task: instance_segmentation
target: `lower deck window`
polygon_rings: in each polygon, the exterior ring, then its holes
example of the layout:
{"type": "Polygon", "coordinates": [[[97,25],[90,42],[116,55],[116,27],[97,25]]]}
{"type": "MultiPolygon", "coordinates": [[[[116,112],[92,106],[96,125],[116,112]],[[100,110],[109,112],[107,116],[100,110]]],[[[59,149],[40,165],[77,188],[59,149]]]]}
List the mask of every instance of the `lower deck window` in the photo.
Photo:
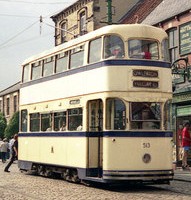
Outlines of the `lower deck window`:
{"type": "Polygon", "coordinates": [[[40,129],[40,114],[38,113],[33,113],[35,114],[30,114],[30,131],[33,132],[41,130],[40,129]]]}
{"type": "Polygon", "coordinates": [[[108,99],[107,102],[107,119],[106,128],[110,130],[124,130],[126,127],[126,109],[125,105],[122,100],[115,98],[113,99],[108,99]]]}
{"type": "Polygon", "coordinates": [[[130,104],[131,105],[130,109],[131,117],[130,115],[131,123],[131,129],[143,129],[147,130],[154,129],[160,129],[161,127],[161,107],[160,103],[144,102],[135,102],[130,104]]]}
{"type": "Polygon", "coordinates": [[[52,123],[51,114],[50,113],[48,114],[41,114],[41,131],[52,131],[52,123]]]}
{"type": "Polygon", "coordinates": [[[82,130],[82,109],[80,108],[74,108],[76,109],[72,109],[68,110],[68,130],[73,131],[78,131],[82,130]]]}
{"type": "Polygon", "coordinates": [[[54,113],[54,131],[65,131],[66,129],[66,113],[65,111],[63,112],[54,113]]]}

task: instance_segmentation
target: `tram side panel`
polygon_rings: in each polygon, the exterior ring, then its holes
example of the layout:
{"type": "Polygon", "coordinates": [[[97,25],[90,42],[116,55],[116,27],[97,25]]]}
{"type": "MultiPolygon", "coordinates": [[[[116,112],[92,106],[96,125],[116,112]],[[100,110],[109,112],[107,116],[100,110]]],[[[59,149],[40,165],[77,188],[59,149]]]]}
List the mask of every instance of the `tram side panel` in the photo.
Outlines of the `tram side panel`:
{"type": "Polygon", "coordinates": [[[130,170],[134,171],[139,170],[167,170],[172,169],[172,151],[171,138],[147,138],[141,137],[143,138],[137,137],[130,138],[124,137],[117,137],[115,138],[104,138],[103,161],[103,170],[130,170]],[[150,159],[148,162],[144,162],[144,157],[145,153],[150,155],[150,159]]]}
{"type": "Polygon", "coordinates": [[[38,163],[48,165],[48,164],[52,165],[61,166],[76,167],[85,168],[86,166],[86,157],[87,153],[86,144],[86,138],[84,137],[19,137],[19,161],[21,162],[25,162],[38,163]]]}

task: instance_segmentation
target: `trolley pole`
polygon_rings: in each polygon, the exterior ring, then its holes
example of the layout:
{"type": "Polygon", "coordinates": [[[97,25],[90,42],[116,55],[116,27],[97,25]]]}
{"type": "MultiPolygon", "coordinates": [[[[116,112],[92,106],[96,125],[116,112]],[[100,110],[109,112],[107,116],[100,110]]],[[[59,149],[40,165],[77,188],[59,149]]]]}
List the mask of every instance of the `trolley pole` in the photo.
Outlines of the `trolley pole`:
{"type": "Polygon", "coordinates": [[[108,25],[110,25],[112,24],[112,0],[107,0],[108,14],[108,23],[107,21],[108,25]]]}

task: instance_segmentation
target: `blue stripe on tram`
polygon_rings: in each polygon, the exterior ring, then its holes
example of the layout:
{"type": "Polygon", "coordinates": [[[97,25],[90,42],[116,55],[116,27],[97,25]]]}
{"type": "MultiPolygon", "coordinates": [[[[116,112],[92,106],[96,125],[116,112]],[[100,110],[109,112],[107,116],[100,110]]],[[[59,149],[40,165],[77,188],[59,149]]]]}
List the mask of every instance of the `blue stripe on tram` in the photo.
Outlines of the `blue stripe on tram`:
{"type": "Polygon", "coordinates": [[[94,132],[78,132],[74,131],[76,132],[39,132],[19,133],[19,137],[172,137],[173,135],[174,134],[170,131],[160,131],[156,132],[152,131],[112,131],[94,132]]]}

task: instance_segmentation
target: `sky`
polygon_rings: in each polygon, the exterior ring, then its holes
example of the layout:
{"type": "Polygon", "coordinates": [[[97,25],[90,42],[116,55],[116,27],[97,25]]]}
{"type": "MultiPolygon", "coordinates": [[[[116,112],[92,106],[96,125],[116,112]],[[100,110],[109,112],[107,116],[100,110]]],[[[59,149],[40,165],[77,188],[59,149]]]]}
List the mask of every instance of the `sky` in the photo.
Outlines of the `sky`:
{"type": "Polygon", "coordinates": [[[54,27],[54,23],[50,17],[55,14],[58,13],[76,1],[77,0],[0,0],[0,92],[21,80],[21,66],[25,59],[29,58],[30,56],[34,55],[51,48],[54,47],[54,27]],[[40,16],[44,17],[42,18],[44,23],[40,23],[40,16]],[[46,25],[50,24],[51,26],[46,25]]]}

